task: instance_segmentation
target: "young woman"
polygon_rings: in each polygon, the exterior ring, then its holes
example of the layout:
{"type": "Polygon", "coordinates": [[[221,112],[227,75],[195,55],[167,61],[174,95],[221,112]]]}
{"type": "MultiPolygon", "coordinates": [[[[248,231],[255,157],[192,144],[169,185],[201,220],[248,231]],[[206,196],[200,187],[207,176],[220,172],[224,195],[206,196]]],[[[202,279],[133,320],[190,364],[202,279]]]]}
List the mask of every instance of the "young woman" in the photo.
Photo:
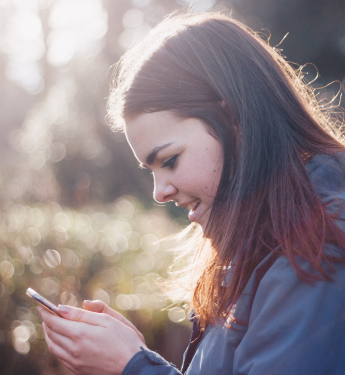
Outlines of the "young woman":
{"type": "MultiPolygon", "coordinates": [[[[189,208],[189,219],[203,230],[195,241],[199,244],[190,281],[193,330],[181,372],[189,375],[222,374],[280,375],[289,374],[343,374],[345,367],[345,212],[343,206],[345,198],[345,156],[340,126],[321,110],[310,86],[303,81],[300,71],[295,71],[276,50],[240,23],[221,15],[209,13],[168,17],[150,33],[146,39],[128,51],[120,62],[109,101],[109,113],[117,128],[123,129],[139,162],[152,170],[155,182],[154,197],[159,202],[175,201],[176,205],[189,208]]],[[[178,375],[180,371],[146,347],[142,335],[118,313],[99,302],[84,301],[85,310],[63,306],[58,307],[66,320],[41,310],[48,347],[70,369],[77,374],[178,375]]]]}

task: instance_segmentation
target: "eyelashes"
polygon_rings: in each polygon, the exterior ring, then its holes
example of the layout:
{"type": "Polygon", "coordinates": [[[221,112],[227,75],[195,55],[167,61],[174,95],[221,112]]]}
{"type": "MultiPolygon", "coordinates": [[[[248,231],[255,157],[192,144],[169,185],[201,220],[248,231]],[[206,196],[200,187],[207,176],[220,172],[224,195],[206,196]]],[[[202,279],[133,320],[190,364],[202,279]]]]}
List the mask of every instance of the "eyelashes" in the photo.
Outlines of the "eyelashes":
{"type": "Polygon", "coordinates": [[[175,155],[169,159],[163,164],[161,168],[170,167],[168,168],[173,169],[175,167],[177,159],[179,155],[177,154],[175,155]]]}

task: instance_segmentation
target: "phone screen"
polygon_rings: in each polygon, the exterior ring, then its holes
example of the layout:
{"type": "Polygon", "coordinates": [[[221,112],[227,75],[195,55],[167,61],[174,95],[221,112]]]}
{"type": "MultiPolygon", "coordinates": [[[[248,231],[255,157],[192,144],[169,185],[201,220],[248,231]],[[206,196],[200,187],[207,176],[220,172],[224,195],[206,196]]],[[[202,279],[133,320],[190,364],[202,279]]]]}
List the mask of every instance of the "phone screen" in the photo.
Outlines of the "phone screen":
{"type": "Polygon", "coordinates": [[[42,306],[48,310],[55,315],[62,317],[62,316],[59,312],[57,306],[52,303],[38,293],[34,290],[32,288],[28,288],[26,292],[27,295],[32,298],[42,306]]]}

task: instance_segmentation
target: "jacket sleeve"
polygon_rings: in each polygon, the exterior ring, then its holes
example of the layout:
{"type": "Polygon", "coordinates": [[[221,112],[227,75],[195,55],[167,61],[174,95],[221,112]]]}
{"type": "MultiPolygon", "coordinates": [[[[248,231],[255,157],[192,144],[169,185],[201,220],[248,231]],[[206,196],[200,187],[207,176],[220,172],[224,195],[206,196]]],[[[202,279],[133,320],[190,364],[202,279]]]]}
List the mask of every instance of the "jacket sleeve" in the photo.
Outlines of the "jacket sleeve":
{"type": "MultiPolygon", "coordinates": [[[[335,281],[316,281],[313,285],[304,282],[299,278],[286,257],[280,256],[262,279],[258,287],[253,303],[247,331],[235,352],[234,363],[234,375],[305,375],[344,374],[345,361],[345,267],[339,264],[335,265],[336,273],[331,275],[335,281]]],[[[310,272],[309,263],[301,262],[302,267],[310,272]]]]}
{"type": "Polygon", "coordinates": [[[181,375],[181,372],[177,370],[175,366],[167,361],[158,354],[157,353],[142,347],[141,346],[141,351],[135,354],[132,358],[128,363],[121,375],[181,375]]]}

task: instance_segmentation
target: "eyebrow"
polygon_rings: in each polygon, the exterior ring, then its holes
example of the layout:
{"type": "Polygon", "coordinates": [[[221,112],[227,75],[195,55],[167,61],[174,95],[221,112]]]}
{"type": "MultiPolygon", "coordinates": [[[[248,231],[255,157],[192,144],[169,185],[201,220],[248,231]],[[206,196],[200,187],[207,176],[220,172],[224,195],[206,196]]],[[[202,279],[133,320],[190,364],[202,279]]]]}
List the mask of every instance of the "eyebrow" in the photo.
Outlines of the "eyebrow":
{"type": "Polygon", "coordinates": [[[146,164],[151,165],[154,163],[157,153],[163,149],[164,149],[170,146],[173,143],[167,143],[167,144],[154,148],[147,157],[146,160],[146,164]]]}

